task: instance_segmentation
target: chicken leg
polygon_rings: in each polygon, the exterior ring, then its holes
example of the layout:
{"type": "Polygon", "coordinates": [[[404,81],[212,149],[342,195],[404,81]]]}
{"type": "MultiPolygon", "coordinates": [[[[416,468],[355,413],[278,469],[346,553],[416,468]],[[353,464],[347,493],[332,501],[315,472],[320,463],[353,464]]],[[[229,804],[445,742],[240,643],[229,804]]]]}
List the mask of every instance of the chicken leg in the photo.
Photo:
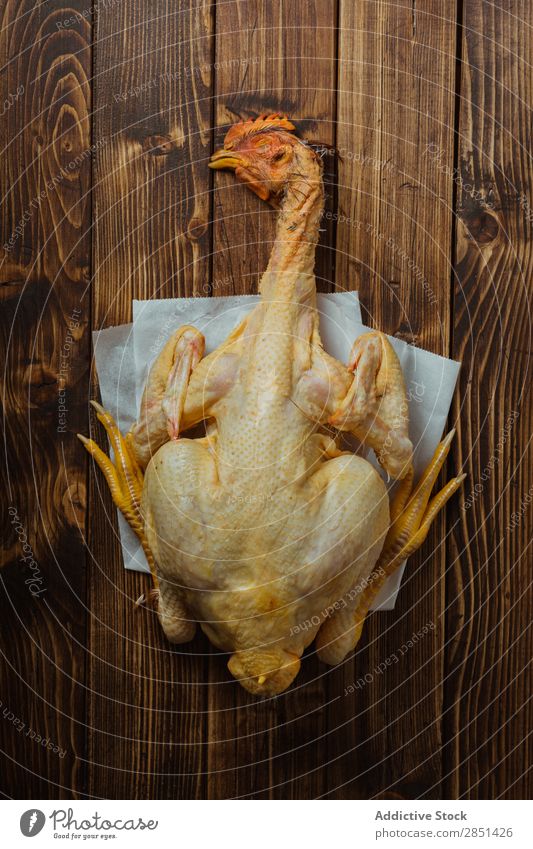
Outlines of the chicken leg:
{"type": "Polygon", "coordinates": [[[413,474],[412,465],[399,485],[391,504],[391,523],[379,558],[362,592],[350,594],[351,601],[348,605],[328,618],[319,631],[316,642],[317,652],[321,660],[331,665],[336,665],[352,652],[359,641],[365,620],[371,605],[385,582],[403,562],[423,544],[433,521],[438,513],[460,486],[465,477],[464,473],[451,479],[442,490],[429,501],[431,491],[448,454],[455,431],[453,429],[438,446],[417,487],[412,492],[413,474]]]}
{"type": "Polygon", "coordinates": [[[149,566],[153,584],[152,591],[138,600],[156,608],[164,631],[171,642],[185,642],[192,638],[197,626],[188,618],[179,589],[167,580],[159,581],[153,553],[146,536],[145,519],[141,510],[141,499],[144,481],[143,467],[147,465],[151,454],[169,439],[176,440],[179,435],[190,378],[203,353],[204,338],[195,328],[186,326],[174,332],[151,368],[143,396],[139,419],[124,438],[112,416],[96,401],[91,402],[97,413],[97,417],[105,429],[113,450],[114,460],[110,459],[95,441],[78,434],[78,438],[103,472],[114,502],[126,519],[140,541],[149,566]]]}

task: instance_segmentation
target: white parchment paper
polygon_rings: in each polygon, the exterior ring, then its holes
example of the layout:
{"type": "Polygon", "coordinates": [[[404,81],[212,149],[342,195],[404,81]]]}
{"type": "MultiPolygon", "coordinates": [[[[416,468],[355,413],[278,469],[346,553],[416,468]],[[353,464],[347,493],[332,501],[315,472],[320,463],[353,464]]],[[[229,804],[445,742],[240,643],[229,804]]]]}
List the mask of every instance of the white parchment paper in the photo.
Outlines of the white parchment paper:
{"type": "MultiPolygon", "coordinates": [[[[127,431],[135,419],[149,368],[172,332],[183,324],[192,324],[206,336],[206,353],[215,349],[258,302],[257,295],[217,298],[168,299],[133,302],[133,323],[93,332],[94,353],[103,406],[112,413],[123,432],[127,431]]],[[[429,461],[443,433],[460,367],[458,363],[414,347],[393,337],[389,337],[402,365],[409,400],[410,434],[415,449],[414,456],[415,474],[419,475],[429,461]]],[[[320,314],[320,330],[325,349],[339,360],[346,362],[355,338],[369,330],[362,323],[357,293],[319,294],[317,303],[320,314]]],[[[148,567],[140,544],[122,516],[118,513],[119,528],[125,568],[148,572],[148,567]]],[[[390,610],[394,607],[403,572],[403,566],[387,582],[376,599],[373,609],[390,610]]]]}

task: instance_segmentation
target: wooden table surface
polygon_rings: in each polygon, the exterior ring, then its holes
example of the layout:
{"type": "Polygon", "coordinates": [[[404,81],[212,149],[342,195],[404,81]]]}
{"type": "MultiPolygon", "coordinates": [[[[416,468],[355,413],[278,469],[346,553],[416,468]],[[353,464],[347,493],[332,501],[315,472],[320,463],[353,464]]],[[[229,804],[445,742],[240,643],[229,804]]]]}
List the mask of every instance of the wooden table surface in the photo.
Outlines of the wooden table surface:
{"type": "Polygon", "coordinates": [[[2,234],[0,239],[6,466],[6,519],[1,576],[2,681],[0,695],[1,792],[16,798],[267,798],[531,798],[531,507],[531,293],[533,212],[531,154],[533,12],[529,0],[217,0],[121,0],[45,2],[3,0],[0,37],[2,234]],[[133,605],[147,583],[143,575],[124,573],[112,501],[74,434],[101,431],[89,417],[88,398],[98,396],[91,363],[91,330],[130,321],[133,298],[254,293],[271,248],[274,214],[227,174],[211,174],[206,163],[230,122],[263,110],[282,110],[297,119],[304,136],[335,145],[341,155],[325,157],[330,210],[316,267],[322,291],[359,290],[367,323],[423,348],[463,361],[450,420],[458,429],[447,471],[464,469],[469,477],[406,572],[395,611],[371,616],[356,656],[332,671],[309,654],[296,688],[271,701],[257,702],[232,682],[222,657],[202,638],[175,649],[165,642],[155,617],[133,605]],[[384,672],[379,667],[421,628],[430,632],[384,672]],[[368,674],[364,686],[348,687],[368,674]]]}

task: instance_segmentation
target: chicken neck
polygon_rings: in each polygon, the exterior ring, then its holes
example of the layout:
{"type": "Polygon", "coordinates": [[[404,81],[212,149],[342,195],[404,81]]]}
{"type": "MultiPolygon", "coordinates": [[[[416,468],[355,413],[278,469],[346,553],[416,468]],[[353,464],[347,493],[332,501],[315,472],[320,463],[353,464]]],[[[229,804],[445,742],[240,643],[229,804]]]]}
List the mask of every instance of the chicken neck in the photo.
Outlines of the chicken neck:
{"type": "Polygon", "coordinates": [[[295,168],[287,183],[284,194],[280,202],[274,242],[269,262],[260,284],[260,292],[264,301],[290,301],[311,306],[315,304],[316,288],[314,272],[315,256],[319,235],[319,228],[324,208],[324,192],[321,163],[312,150],[303,146],[295,162],[295,168]]]}

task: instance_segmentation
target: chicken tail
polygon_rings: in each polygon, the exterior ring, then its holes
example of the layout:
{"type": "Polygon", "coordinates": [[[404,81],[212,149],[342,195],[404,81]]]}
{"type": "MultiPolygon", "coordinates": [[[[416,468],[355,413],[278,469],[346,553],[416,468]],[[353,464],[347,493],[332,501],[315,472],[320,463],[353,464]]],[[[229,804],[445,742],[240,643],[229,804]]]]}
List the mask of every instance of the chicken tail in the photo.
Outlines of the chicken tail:
{"type": "Polygon", "coordinates": [[[259,696],[272,696],[281,693],[292,683],[300,668],[300,658],[295,655],[280,648],[273,647],[265,649],[254,648],[236,652],[230,658],[228,665],[229,671],[238,680],[242,687],[252,694],[259,696]]]}

